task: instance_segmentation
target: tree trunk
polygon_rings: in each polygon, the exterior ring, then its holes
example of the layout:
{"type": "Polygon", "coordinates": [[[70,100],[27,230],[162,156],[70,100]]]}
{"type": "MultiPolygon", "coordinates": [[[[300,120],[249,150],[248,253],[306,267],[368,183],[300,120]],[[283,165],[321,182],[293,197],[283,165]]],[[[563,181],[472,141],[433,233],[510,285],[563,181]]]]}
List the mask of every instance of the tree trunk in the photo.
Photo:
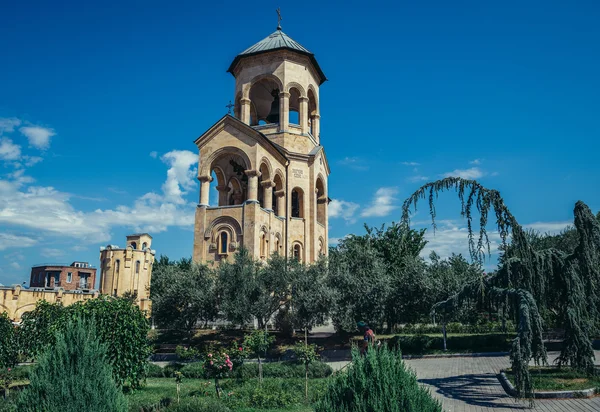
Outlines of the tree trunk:
{"type": "Polygon", "coordinates": [[[444,321],[442,325],[443,339],[443,348],[444,352],[447,351],[447,339],[446,326],[446,322],[444,321]]]}
{"type": "Polygon", "coordinates": [[[219,381],[216,377],[215,379],[215,388],[218,398],[220,398],[221,397],[219,383],[219,381]]]}
{"type": "Polygon", "coordinates": [[[305,363],[305,398],[307,404],[308,402],[308,363],[305,363]]]}
{"type": "Polygon", "coordinates": [[[259,384],[262,384],[263,377],[262,374],[262,364],[260,356],[258,356],[259,372],[259,384]]]}

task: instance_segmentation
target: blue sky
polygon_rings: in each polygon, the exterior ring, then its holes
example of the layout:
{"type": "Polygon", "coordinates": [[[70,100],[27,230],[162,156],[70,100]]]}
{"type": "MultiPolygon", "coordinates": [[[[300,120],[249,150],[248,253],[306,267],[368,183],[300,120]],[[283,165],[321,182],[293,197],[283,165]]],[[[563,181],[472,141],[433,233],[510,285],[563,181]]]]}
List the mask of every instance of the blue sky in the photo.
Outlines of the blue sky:
{"type": "MultiPolygon", "coordinates": [[[[228,111],[225,106],[233,97],[234,79],[225,71],[236,54],[276,30],[276,6],[283,10],[282,30],[314,53],[329,80],[321,88],[321,136],[332,170],[329,183],[331,240],[363,231],[362,224],[377,225],[399,219],[401,202],[421,184],[450,174],[474,178],[499,191],[520,222],[543,231],[558,231],[571,221],[574,203],[581,198],[595,211],[600,210],[600,167],[597,162],[600,133],[600,5],[597,1],[451,2],[437,1],[411,2],[227,2],[205,5],[201,2],[129,1],[111,2],[3,2],[0,31],[0,258],[0,284],[28,281],[30,266],[37,262],[85,260],[98,265],[99,245],[124,244],[126,233],[148,230],[154,237],[153,249],[174,259],[192,255],[193,213],[200,189],[194,177],[197,153],[192,141],[228,111]]],[[[440,198],[439,215],[444,222],[428,247],[443,254],[466,251],[466,240],[457,202],[450,196],[440,198]]],[[[424,211],[415,217],[416,222],[427,220],[424,211]]]]}

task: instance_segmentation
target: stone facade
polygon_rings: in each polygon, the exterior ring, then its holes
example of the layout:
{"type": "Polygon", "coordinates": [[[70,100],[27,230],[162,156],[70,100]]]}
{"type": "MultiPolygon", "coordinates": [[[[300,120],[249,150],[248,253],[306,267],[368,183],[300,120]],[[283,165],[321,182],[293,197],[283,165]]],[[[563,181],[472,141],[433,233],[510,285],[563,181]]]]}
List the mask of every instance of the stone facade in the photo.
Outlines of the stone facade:
{"type": "Polygon", "coordinates": [[[43,264],[32,267],[30,278],[30,287],[41,288],[56,288],[60,287],[66,290],[79,290],[88,291],[95,288],[96,276],[97,269],[92,266],[87,262],[74,262],[68,266],[52,264],[43,264]]]}
{"type": "MultiPolygon", "coordinates": [[[[229,69],[236,81],[234,115],[226,115],[195,141],[199,151],[198,179],[201,183],[199,204],[196,210],[193,259],[198,262],[217,264],[223,260],[231,260],[234,252],[244,246],[254,258],[265,260],[274,253],[297,258],[304,262],[313,262],[328,253],[327,184],[330,171],[320,136],[319,86],[325,79],[312,54],[294,42],[298,48],[282,47],[270,49],[268,44],[257,47],[258,53],[238,55],[229,69]],[[215,204],[209,204],[211,182],[216,185],[219,201],[215,204]]],[[[278,29],[270,38],[284,37],[284,44],[291,40],[278,29]]]]}
{"type": "Polygon", "coordinates": [[[151,249],[152,238],[148,233],[127,236],[127,243],[125,248],[120,248],[115,245],[110,245],[100,248],[101,271],[99,289],[100,293],[113,296],[121,296],[127,292],[137,294],[138,304],[142,310],[149,311],[151,306],[150,297],[151,271],[155,258],[155,251],[151,249]]]}
{"type": "Polygon", "coordinates": [[[20,322],[22,314],[34,309],[38,301],[45,300],[50,303],[61,303],[65,306],[78,302],[98,297],[98,291],[94,290],[87,292],[80,290],[65,291],[62,287],[50,289],[46,288],[24,288],[20,285],[14,285],[9,287],[4,286],[0,288],[0,313],[6,312],[10,318],[15,322],[20,322]]]}

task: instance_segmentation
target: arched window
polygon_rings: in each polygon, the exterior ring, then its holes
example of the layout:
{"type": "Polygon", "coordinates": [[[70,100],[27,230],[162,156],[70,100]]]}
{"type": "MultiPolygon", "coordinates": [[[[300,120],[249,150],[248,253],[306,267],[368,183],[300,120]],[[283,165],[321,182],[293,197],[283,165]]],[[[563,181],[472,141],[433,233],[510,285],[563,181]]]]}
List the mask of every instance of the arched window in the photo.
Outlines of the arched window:
{"type": "Polygon", "coordinates": [[[115,272],[117,272],[118,274],[120,267],[120,260],[117,259],[115,262],[115,272]]]}
{"type": "Polygon", "coordinates": [[[304,217],[303,211],[304,207],[303,202],[303,193],[302,189],[298,188],[294,188],[292,191],[292,217],[300,218],[304,217]]]}
{"type": "Polygon", "coordinates": [[[249,98],[251,102],[254,113],[251,113],[251,125],[274,124],[279,122],[280,96],[280,85],[276,78],[263,78],[252,85],[249,92],[249,98]]]}
{"type": "Polygon", "coordinates": [[[327,203],[327,198],[324,187],[324,184],[321,178],[318,178],[316,184],[317,209],[317,222],[323,225],[327,224],[326,223],[326,210],[325,210],[327,203]]]}
{"type": "Polygon", "coordinates": [[[267,255],[268,254],[267,239],[266,233],[262,230],[260,237],[260,257],[264,259],[267,255]]]}
{"type": "Polygon", "coordinates": [[[144,242],[142,245],[142,249],[144,252],[147,248],[147,242],[144,242]]]}
{"type": "Polygon", "coordinates": [[[279,254],[280,242],[280,240],[278,236],[276,236],[275,239],[275,246],[274,253],[275,253],[279,254]]]}
{"type": "Polygon", "coordinates": [[[318,244],[318,248],[319,256],[325,255],[324,254],[324,242],[322,238],[319,238],[318,244]]]}
{"type": "Polygon", "coordinates": [[[228,252],[228,236],[227,232],[224,231],[220,233],[219,238],[219,244],[218,246],[219,254],[227,254],[228,252]]]}
{"type": "Polygon", "coordinates": [[[137,246],[136,242],[132,242],[131,245],[134,250],[138,249],[137,248],[137,246]]]}
{"type": "Polygon", "coordinates": [[[140,270],[140,261],[138,261],[140,260],[136,261],[135,270],[135,274],[139,274],[140,270]]]}
{"type": "Polygon", "coordinates": [[[295,87],[290,88],[289,105],[289,124],[300,125],[300,99],[301,95],[299,90],[295,87]]]}
{"type": "Polygon", "coordinates": [[[299,243],[295,243],[293,247],[293,258],[299,261],[300,263],[302,260],[302,247],[299,243]]]}

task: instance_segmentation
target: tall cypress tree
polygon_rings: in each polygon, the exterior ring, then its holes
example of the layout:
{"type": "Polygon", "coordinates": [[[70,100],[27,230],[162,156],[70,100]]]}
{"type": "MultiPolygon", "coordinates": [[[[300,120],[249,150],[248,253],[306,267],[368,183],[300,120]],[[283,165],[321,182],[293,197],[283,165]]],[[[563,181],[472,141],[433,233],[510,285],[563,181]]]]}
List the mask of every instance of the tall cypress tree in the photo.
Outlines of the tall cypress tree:
{"type": "Polygon", "coordinates": [[[40,357],[37,367],[31,373],[30,384],[22,393],[18,401],[18,410],[25,412],[78,412],[88,410],[100,412],[127,412],[127,402],[122,392],[113,379],[112,372],[107,356],[107,348],[98,340],[94,323],[89,321],[75,320],[68,323],[64,331],[57,334],[55,344],[48,347],[40,357]]]}

